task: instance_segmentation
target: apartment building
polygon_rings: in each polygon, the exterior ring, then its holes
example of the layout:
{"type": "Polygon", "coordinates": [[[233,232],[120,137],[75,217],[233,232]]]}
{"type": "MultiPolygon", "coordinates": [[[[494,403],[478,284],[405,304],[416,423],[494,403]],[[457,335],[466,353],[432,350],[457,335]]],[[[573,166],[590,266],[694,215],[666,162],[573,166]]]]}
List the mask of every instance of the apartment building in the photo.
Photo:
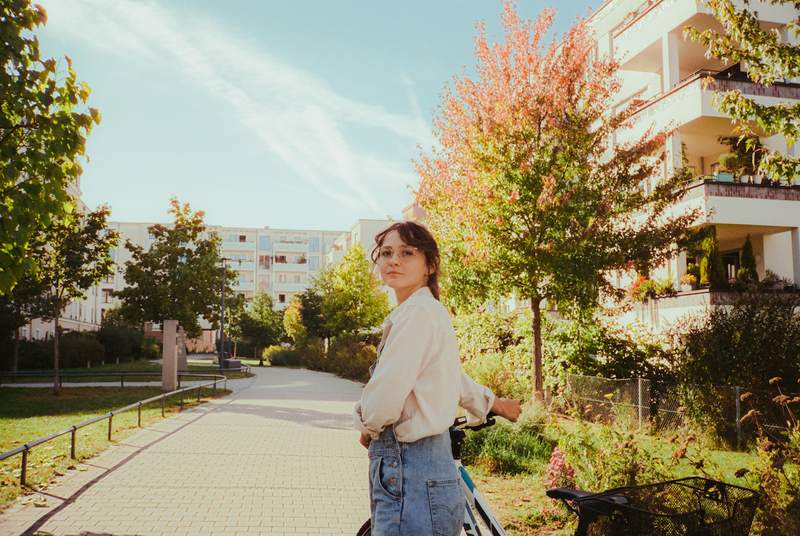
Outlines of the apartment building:
{"type": "MultiPolygon", "coordinates": [[[[731,149],[719,141],[720,137],[735,136],[730,119],[714,107],[715,91],[738,90],[762,104],[793,103],[800,98],[800,85],[789,79],[767,88],[753,83],[746,76],[747,65],[730,65],[707,56],[704,47],[682,36],[684,27],[722,30],[702,0],[607,0],[600,5],[589,21],[596,38],[596,52],[601,56],[609,54],[621,63],[622,84],[615,106],[622,107],[634,103],[639,106],[632,128],[617,133],[615,143],[635,139],[649,128],[674,130],[666,144],[665,174],[680,165],[682,149],[697,180],[674,209],[675,213],[698,207],[703,215],[697,226],[715,226],[720,249],[731,277],[735,277],[741,250],[749,235],[754,249],[759,277],[764,278],[767,270],[800,285],[800,184],[769,185],[760,175],[736,178],[721,169],[720,157],[731,149]],[[712,77],[715,82],[707,87],[703,81],[712,77]]],[[[622,322],[640,321],[658,330],[667,328],[681,317],[730,300],[726,293],[700,289],[648,301],[623,317],[622,322]]],[[[786,32],[786,23],[798,17],[797,12],[789,5],[773,5],[764,1],[750,1],[749,8],[757,11],[762,27],[778,31],[785,41],[793,38],[786,32]]],[[[676,290],[691,260],[683,253],[651,275],[655,278],[670,278],[676,290]]],[[[783,136],[762,134],[760,141],[764,147],[796,156],[800,153],[800,146],[789,146],[783,136]]],[[[622,287],[631,281],[622,276],[618,281],[622,287]]]]}
{"type": "MultiPolygon", "coordinates": [[[[327,265],[326,255],[341,232],[332,231],[236,227],[208,226],[208,231],[217,233],[221,239],[221,255],[225,260],[227,266],[237,274],[233,287],[234,291],[249,301],[258,293],[266,293],[271,296],[276,308],[280,309],[288,305],[294,295],[302,292],[309,287],[315,275],[327,265]]],[[[153,223],[127,222],[113,222],[110,226],[118,231],[121,237],[120,244],[112,254],[117,266],[117,274],[102,283],[100,300],[103,311],[116,306],[118,301],[111,296],[112,292],[124,288],[124,265],[132,256],[124,246],[126,239],[146,249],[150,247],[154,237],[147,230],[153,223]]]]}
{"type": "Polygon", "coordinates": [[[351,226],[350,230],[340,233],[336,238],[326,256],[326,264],[331,265],[337,263],[344,255],[349,248],[356,244],[360,244],[369,258],[375,246],[375,236],[395,222],[390,220],[364,219],[359,219],[351,226]]]}
{"type": "MultiPolygon", "coordinates": [[[[102,284],[98,283],[87,290],[84,298],[72,301],[63,311],[59,319],[59,325],[63,331],[91,331],[99,329],[102,316],[101,312],[103,297],[102,284]]],[[[39,340],[52,337],[54,330],[54,322],[40,319],[34,319],[26,325],[20,328],[20,338],[27,340],[39,340]]],[[[80,178],[68,187],[68,193],[78,201],[80,210],[87,212],[91,209],[81,200],[80,178]]]]}

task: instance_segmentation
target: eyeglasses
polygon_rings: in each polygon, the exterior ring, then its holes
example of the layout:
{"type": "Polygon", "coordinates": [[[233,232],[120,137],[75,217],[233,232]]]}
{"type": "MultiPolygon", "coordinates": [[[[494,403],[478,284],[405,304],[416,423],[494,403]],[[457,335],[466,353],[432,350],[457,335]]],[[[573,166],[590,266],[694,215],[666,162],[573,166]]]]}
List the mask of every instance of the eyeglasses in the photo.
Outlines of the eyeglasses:
{"type": "MultiPolygon", "coordinates": [[[[411,246],[400,246],[397,250],[398,257],[400,261],[406,261],[414,257],[419,252],[418,248],[411,246]]],[[[381,247],[378,251],[378,255],[377,262],[387,262],[394,256],[395,252],[392,247],[387,246],[385,247],[381,247]]]]}

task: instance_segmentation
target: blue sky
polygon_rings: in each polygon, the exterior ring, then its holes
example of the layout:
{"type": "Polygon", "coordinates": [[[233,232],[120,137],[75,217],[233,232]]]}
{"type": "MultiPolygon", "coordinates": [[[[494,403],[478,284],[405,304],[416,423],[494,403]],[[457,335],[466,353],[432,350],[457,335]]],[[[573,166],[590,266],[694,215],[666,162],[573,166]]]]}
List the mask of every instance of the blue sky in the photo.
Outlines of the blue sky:
{"type": "MultiPolygon", "coordinates": [[[[357,218],[399,217],[418,182],[412,161],[435,142],[430,126],[444,87],[455,74],[472,70],[476,21],[485,21],[490,37],[499,37],[500,0],[375,2],[343,0],[292,1],[222,0],[39,0],[50,16],[46,28],[38,30],[44,55],[57,57],[70,56],[80,79],[92,86],[90,105],[100,109],[104,121],[90,135],[82,187],[84,201],[91,206],[109,203],[114,221],[165,221],[168,198],[175,196],[206,212],[206,221],[214,225],[312,229],[347,229],[357,218]]],[[[554,31],[561,32],[600,0],[573,0],[559,3],[554,31]]],[[[519,13],[530,19],[555,1],[519,1],[519,13]]]]}

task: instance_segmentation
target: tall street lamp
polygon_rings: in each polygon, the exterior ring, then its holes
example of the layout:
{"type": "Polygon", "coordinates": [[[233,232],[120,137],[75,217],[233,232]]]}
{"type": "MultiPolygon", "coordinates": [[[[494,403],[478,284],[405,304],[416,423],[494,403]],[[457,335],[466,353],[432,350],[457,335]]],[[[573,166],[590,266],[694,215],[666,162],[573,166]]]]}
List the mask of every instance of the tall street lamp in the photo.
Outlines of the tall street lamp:
{"type": "Polygon", "coordinates": [[[220,369],[224,369],[225,349],[224,315],[225,301],[225,292],[226,284],[225,286],[226,274],[226,262],[233,259],[225,257],[221,257],[221,299],[220,322],[220,333],[219,337],[220,341],[219,360],[219,365],[220,369]]]}

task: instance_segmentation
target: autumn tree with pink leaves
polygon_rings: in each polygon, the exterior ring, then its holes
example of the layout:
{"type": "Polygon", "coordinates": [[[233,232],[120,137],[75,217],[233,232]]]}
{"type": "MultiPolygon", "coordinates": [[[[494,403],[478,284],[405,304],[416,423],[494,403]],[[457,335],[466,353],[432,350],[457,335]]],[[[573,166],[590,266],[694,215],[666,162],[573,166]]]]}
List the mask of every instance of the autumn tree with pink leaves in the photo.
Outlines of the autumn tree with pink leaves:
{"type": "Polygon", "coordinates": [[[504,42],[490,44],[481,25],[476,40],[477,76],[455,77],[452,89],[445,91],[440,111],[434,121],[440,146],[417,161],[421,182],[416,198],[427,211],[427,223],[438,239],[443,253],[445,294],[452,303],[463,305],[512,294],[530,300],[533,326],[532,373],[534,397],[543,397],[541,311],[545,300],[573,318],[592,313],[601,297],[617,293],[609,280],[612,271],[635,268],[643,273],[677,253],[698,213],[669,216],[666,210],[681,198],[683,188],[691,179],[685,171],[663,178],[665,132],[649,132],[633,143],[611,145],[613,133],[630,125],[636,110],[630,107],[620,111],[610,109],[612,96],[619,91],[618,65],[611,60],[593,58],[591,37],[585,22],[580,21],[558,39],[546,44],[543,38],[553,22],[554,12],[546,9],[536,21],[520,20],[512,3],[506,3],[503,14],[504,42]]]}

